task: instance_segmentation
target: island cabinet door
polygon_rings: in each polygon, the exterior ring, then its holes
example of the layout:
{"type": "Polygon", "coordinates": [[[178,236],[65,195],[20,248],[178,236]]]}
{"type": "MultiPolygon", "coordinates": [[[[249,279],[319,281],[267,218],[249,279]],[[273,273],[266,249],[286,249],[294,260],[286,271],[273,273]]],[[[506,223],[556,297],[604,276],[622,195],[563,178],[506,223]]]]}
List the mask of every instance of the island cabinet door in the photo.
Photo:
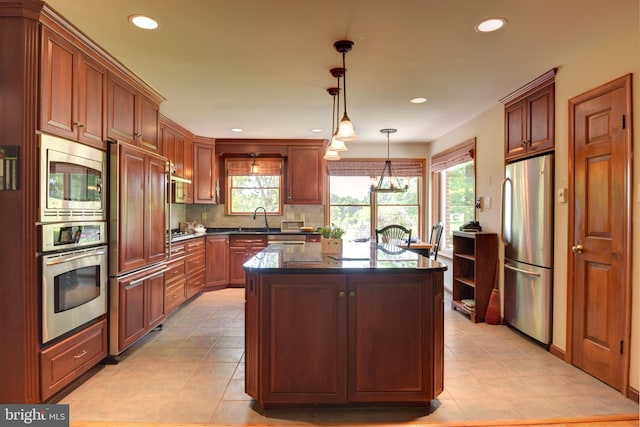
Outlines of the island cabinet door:
{"type": "Polygon", "coordinates": [[[286,274],[282,275],[266,275],[262,277],[264,308],[261,312],[262,317],[264,354],[261,377],[265,402],[310,403],[344,403],[346,399],[346,276],[333,274],[311,275],[286,274]]]}
{"type": "Polygon", "coordinates": [[[401,401],[428,402],[432,397],[433,334],[434,328],[431,314],[433,309],[432,275],[369,274],[349,277],[348,292],[349,355],[348,378],[349,402],[384,401],[388,402],[401,401]]]}

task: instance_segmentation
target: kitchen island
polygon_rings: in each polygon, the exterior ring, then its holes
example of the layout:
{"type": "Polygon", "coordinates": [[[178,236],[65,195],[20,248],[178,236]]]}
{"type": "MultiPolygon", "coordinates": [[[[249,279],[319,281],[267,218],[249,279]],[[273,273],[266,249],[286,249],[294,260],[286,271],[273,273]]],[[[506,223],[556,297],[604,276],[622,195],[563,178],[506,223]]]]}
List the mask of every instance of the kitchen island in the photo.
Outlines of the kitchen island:
{"type": "Polygon", "coordinates": [[[246,273],[245,354],[245,392],[256,400],[257,408],[327,405],[414,405],[427,407],[443,390],[443,275],[446,265],[408,251],[393,247],[379,248],[374,242],[346,243],[342,254],[323,254],[320,242],[299,245],[272,244],[243,264],[246,273]]]}

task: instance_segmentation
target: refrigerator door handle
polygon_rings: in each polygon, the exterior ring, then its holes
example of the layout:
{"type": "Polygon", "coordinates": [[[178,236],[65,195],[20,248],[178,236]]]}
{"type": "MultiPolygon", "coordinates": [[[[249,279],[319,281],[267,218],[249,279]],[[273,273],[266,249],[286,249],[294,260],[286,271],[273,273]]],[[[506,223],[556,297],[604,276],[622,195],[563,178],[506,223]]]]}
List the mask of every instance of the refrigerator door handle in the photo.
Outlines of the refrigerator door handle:
{"type": "Polygon", "coordinates": [[[515,267],[512,266],[508,264],[506,264],[503,266],[507,269],[508,269],[521,273],[537,277],[539,277],[542,275],[539,273],[533,272],[522,269],[515,267]]]}
{"type": "MultiPolygon", "coordinates": [[[[506,206],[505,202],[506,192],[506,185],[508,181],[511,188],[511,179],[507,176],[503,181],[501,185],[501,239],[504,245],[510,244],[505,237],[506,232],[505,227],[505,214],[506,206]]],[[[510,236],[510,229],[509,234],[510,236]]]]}

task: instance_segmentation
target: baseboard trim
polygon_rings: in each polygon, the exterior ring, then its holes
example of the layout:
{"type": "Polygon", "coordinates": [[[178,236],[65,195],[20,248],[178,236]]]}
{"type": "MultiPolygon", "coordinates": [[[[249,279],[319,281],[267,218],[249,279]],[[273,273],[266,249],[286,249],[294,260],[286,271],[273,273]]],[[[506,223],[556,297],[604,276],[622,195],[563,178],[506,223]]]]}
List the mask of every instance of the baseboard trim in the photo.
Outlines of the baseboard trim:
{"type": "Polygon", "coordinates": [[[566,354],[565,350],[562,349],[552,344],[551,344],[549,348],[549,352],[553,355],[562,360],[566,362],[566,354]]]}
{"type": "Polygon", "coordinates": [[[638,390],[630,386],[628,386],[627,389],[627,397],[631,400],[637,403],[640,403],[639,392],[638,390]]]}

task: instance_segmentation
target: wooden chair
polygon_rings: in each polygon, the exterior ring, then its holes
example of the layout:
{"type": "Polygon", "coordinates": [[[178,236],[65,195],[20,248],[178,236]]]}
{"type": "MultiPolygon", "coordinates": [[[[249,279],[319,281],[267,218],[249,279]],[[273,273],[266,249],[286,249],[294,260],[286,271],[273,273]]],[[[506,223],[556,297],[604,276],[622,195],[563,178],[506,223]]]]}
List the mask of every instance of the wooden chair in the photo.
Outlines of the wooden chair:
{"type": "Polygon", "coordinates": [[[379,245],[391,246],[389,245],[400,247],[401,244],[406,242],[407,248],[410,246],[412,230],[400,225],[394,224],[392,225],[388,225],[379,229],[376,229],[376,243],[379,245]]]}
{"type": "Polygon", "coordinates": [[[439,223],[432,226],[429,243],[434,246],[430,249],[430,256],[434,261],[437,260],[438,251],[439,251],[440,242],[442,235],[444,227],[443,223],[439,221],[439,223]]]}

